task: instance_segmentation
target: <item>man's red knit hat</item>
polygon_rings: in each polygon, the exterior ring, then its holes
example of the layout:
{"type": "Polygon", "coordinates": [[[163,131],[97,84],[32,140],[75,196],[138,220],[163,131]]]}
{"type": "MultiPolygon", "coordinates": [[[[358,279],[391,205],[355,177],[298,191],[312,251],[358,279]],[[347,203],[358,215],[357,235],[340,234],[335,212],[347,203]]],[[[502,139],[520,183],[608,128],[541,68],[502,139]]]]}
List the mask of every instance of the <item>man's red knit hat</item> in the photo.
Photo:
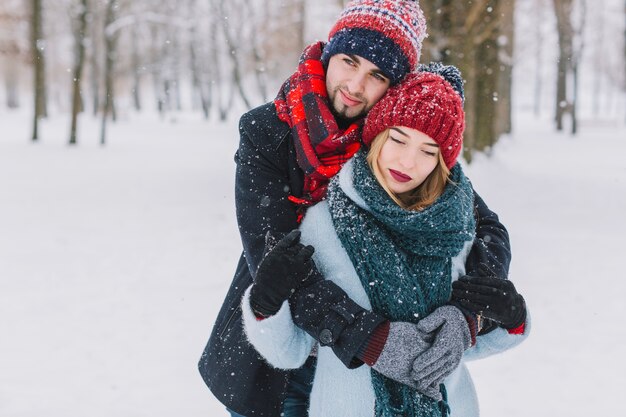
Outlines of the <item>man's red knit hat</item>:
{"type": "Polygon", "coordinates": [[[404,126],[418,130],[432,138],[439,146],[440,151],[448,168],[453,167],[462,149],[465,120],[462,98],[442,76],[429,72],[411,73],[399,84],[389,89],[385,96],[369,111],[365,121],[362,137],[364,145],[369,147],[376,136],[387,128],[404,126]]]}
{"type": "Polygon", "coordinates": [[[396,84],[407,74],[416,70],[421,52],[422,42],[426,35],[426,21],[418,1],[414,0],[354,0],[349,3],[329,33],[329,40],[323,51],[322,60],[326,66],[332,56],[339,53],[359,56],[368,60],[378,67],[390,80],[392,85],[396,84]]]}

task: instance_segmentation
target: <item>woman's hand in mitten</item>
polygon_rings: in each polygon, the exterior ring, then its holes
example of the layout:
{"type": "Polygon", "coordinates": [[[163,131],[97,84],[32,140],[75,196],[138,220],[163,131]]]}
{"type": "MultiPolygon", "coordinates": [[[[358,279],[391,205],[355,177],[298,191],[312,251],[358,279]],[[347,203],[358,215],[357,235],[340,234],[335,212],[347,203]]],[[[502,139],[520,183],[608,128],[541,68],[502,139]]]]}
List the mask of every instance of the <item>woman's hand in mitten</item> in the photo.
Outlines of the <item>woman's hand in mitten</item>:
{"type": "Polygon", "coordinates": [[[372,368],[389,378],[417,389],[417,385],[411,376],[414,364],[417,357],[430,347],[433,339],[432,335],[419,330],[417,324],[406,322],[391,322],[387,339],[379,357],[372,368]]]}
{"type": "MultiPolygon", "coordinates": [[[[279,241],[275,246],[266,248],[267,253],[259,265],[253,285],[250,291],[250,305],[254,311],[264,316],[274,315],[279,310],[281,306],[308,276],[314,266],[311,257],[315,251],[311,245],[305,246],[300,243],[300,230],[293,230],[279,241]]],[[[266,246],[271,245],[267,241],[266,246]]]]}
{"type": "Polygon", "coordinates": [[[513,329],[522,325],[526,318],[526,307],[523,297],[517,292],[513,283],[509,280],[493,277],[480,277],[464,276],[452,283],[452,302],[476,314],[480,314],[485,318],[492,320],[500,324],[504,329],[513,329]]]}
{"type": "Polygon", "coordinates": [[[458,308],[450,305],[446,305],[438,308],[418,323],[418,329],[423,332],[435,334],[432,346],[415,359],[411,376],[416,382],[419,391],[430,396],[437,395],[438,387],[443,380],[458,367],[464,352],[471,344],[471,335],[466,318],[458,308]],[[432,392],[435,386],[437,391],[432,392]]]}

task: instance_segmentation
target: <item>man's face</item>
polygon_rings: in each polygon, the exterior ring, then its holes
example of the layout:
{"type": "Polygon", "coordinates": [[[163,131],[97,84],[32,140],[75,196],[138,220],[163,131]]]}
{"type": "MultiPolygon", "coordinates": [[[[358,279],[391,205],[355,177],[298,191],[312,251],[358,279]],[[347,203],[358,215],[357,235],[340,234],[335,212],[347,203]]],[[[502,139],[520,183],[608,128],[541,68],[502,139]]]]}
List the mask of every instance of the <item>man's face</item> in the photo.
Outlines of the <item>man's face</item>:
{"type": "Polygon", "coordinates": [[[326,74],[326,86],[330,101],[336,114],[340,117],[349,120],[364,117],[367,113],[385,93],[390,85],[390,80],[382,73],[378,67],[371,62],[359,56],[342,54],[336,54],[330,58],[326,74]]]}

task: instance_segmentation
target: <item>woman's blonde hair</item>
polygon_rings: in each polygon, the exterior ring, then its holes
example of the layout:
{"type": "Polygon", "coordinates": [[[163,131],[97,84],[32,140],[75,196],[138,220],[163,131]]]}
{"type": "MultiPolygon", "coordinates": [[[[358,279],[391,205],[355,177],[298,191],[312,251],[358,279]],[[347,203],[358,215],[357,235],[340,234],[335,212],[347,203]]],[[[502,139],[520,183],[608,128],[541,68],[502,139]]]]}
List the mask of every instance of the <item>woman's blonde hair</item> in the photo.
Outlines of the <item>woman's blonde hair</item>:
{"type": "Polygon", "coordinates": [[[368,163],[379,183],[391,198],[401,207],[407,210],[422,210],[434,203],[436,199],[443,194],[445,187],[449,180],[450,172],[445,163],[441,152],[438,152],[438,163],[434,169],[424,181],[419,186],[412,190],[399,194],[392,192],[385,181],[377,161],[383,146],[389,138],[390,129],[388,128],[376,136],[372,142],[367,157],[368,163]]]}

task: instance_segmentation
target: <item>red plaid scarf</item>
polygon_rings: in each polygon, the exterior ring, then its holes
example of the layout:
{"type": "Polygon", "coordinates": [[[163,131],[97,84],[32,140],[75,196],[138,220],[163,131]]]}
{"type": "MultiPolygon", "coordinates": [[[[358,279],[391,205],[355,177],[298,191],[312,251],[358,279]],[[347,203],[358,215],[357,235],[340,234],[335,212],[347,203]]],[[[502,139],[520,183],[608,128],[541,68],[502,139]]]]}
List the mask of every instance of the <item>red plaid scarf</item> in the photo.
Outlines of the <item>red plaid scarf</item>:
{"type": "Polygon", "coordinates": [[[288,199],[300,206],[300,214],[308,207],[320,201],[325,197],[328,184],[331,178],[338,173],[344,163],[354,155],[360,147],[362,120],[352,124],[345,131],[339,128],[330,107],[325,80],[325,73],[321,59],[324,43],[316,42],[305,49],[301,57],[297,71],[283,84],[274,102],[279,119],[291,127],[295,144],[298,164],[305,174],[303,196],[299,198],[292,196],[288,199]]]}

